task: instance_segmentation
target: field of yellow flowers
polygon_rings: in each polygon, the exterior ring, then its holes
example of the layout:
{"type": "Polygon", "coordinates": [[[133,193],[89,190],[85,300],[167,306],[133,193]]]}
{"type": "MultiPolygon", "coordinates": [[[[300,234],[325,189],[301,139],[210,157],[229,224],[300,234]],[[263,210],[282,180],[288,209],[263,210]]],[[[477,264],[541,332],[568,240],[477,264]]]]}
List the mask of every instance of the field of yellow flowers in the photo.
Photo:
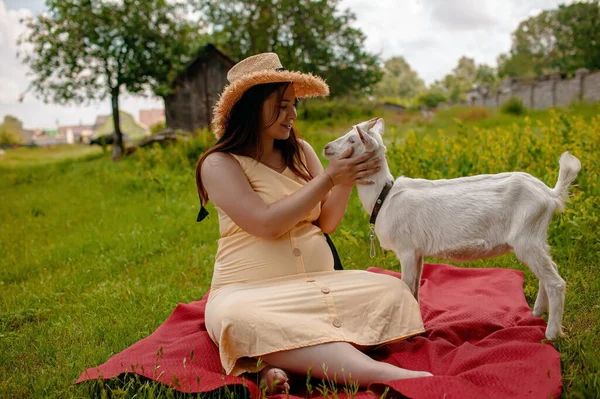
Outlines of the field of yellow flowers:
{"type": "Polygon", "coordinates": [[[558,176],[558,159],[562,152],[568,151],[580,159],[582,166],[565,213],[556,217],[549,235],[553,244],[557,244],[561,250],[577,251],[578,256],[597,258],[600,251],[600,239],[597,226],[600,213],[600,115],[589,120],[577,115],[570,115],[552,110],[547,120],[534,122],[526,116],[522,123],[493,128],[470,127],[457,120],[457,132],[448,136],[441,132],[435,136],[427,135],[420,137],[411,131],[400,139],[396,139],[388,148],[388,158],[391,165],[399,174],[430,179],[450,178],[478,174],[497,173],[507,171],[525,171],[540,179],[552,188],[555,184],[558,176]]]}

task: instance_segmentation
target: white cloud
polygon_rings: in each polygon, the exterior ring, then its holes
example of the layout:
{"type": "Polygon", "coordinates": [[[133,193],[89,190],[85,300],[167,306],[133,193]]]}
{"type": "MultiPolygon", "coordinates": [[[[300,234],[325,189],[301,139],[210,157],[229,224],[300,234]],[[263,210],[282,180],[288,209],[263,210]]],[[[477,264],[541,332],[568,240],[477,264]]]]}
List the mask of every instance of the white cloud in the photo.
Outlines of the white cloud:
{"type": "Polygon", "coordinates": [[[509,50],[511,43],[511,34],[520,22],[541,10],[554,8],[565,1],[555,0],[426,0],[384,0],[372,3],[365,0],[342,0],[341,6],[353,10],[357,17],[356,25],[367,35],[366,45],[369,50],[382,55],[384,59],[401,54],[428,84],[440,79],[452,70],[460,57],[464,55],[474,58],[477,63],[484,63],[495,66],[498,55],[509,50]]]}
{"type": "Polygon", "coordinates": [[[4,0],[7,9],[26,9],[32,12],[34,15],[39,13],[46,9],[45,0],[4,0]]]}
{"type": "Polygon", "coordinates": [[[0,63],[1,67],[0,78],[0,104],[5,104],[17,101],[20,91],[24,91],[27,86],[27,80],[24,73],[24,68],[17,59],[17,38],[26,31],[25,27],[21,20],[32,15],[28,9],[11,10],[7,10],[4,2],[0,0],[0,63]]]}
{"type": "Polygon", "coordinates": [[[18,95],[14,95],[19,92],[19,84],[9,78],[2,76],[0,79],[0,106],[2,105],[14,103],[16,100],[17,102],[18,95]]]}
{"type": "Polygon", "coordinates": [[[452,31],[471,31],[488,27],[496,23],[496,17],[491,11],[489,2],[478,0],[428,0],[423,2],[427,11],[435,23],[452,31]]]}

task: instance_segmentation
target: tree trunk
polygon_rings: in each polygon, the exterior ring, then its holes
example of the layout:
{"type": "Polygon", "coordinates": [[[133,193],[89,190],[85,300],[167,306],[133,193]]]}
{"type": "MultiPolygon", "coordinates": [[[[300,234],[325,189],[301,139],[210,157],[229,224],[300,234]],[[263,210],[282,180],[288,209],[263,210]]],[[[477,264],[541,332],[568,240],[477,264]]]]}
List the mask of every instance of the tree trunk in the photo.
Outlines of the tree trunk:
{"type": "Polygon", "coordinates": [[[304,120],[308,120],[309,116],[309,112],[308,110],[307,103],[308,99],[304,99],[304,100],[300,102],[300,106],[302,107],[303,117],[304,120]]]}
{"type": "Polygon", "coordinates": [[[115,87],[117,88],[113,88],[111,97],[112,107],[113,124],[114,128],[113,138],[112,155],[113,161],[119,161],[124,152],[123,137],[120,127],[119,98],[120,86],[115,87]]]}

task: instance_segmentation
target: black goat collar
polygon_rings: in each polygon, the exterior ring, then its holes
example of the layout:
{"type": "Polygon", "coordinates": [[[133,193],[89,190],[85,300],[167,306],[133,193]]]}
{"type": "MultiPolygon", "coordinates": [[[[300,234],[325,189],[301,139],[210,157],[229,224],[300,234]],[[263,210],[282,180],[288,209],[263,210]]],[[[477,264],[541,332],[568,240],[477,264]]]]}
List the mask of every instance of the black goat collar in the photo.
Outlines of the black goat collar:
{"type": "Polygon", "coordinates": [[[394,181],[388,181],[383,188],[374,206],[372,213],[371,212],[370,222],[369,222],[371,226],[374,226],[379,212],[383,203],[392,187],[393,187],[394,181]]]}

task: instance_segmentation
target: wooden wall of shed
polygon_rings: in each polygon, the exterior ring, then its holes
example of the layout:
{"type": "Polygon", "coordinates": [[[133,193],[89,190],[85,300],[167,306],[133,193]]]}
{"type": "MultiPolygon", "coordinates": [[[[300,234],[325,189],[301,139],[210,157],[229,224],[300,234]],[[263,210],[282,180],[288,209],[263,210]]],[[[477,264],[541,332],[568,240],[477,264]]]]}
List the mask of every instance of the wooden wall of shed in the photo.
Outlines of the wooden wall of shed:
{"type": "Polygon", "coordinates": [[[226,75],[231,66],[224,63],[221,57],[216,54],[209,54],[196,60],[184,74],[176,87],[176,91],[165,99],[165,110],[167,127],[174,129],[180,129],[194,133],[196,129],[208,127],[212,119],[212,109],[227,82],[226,75]]]}

